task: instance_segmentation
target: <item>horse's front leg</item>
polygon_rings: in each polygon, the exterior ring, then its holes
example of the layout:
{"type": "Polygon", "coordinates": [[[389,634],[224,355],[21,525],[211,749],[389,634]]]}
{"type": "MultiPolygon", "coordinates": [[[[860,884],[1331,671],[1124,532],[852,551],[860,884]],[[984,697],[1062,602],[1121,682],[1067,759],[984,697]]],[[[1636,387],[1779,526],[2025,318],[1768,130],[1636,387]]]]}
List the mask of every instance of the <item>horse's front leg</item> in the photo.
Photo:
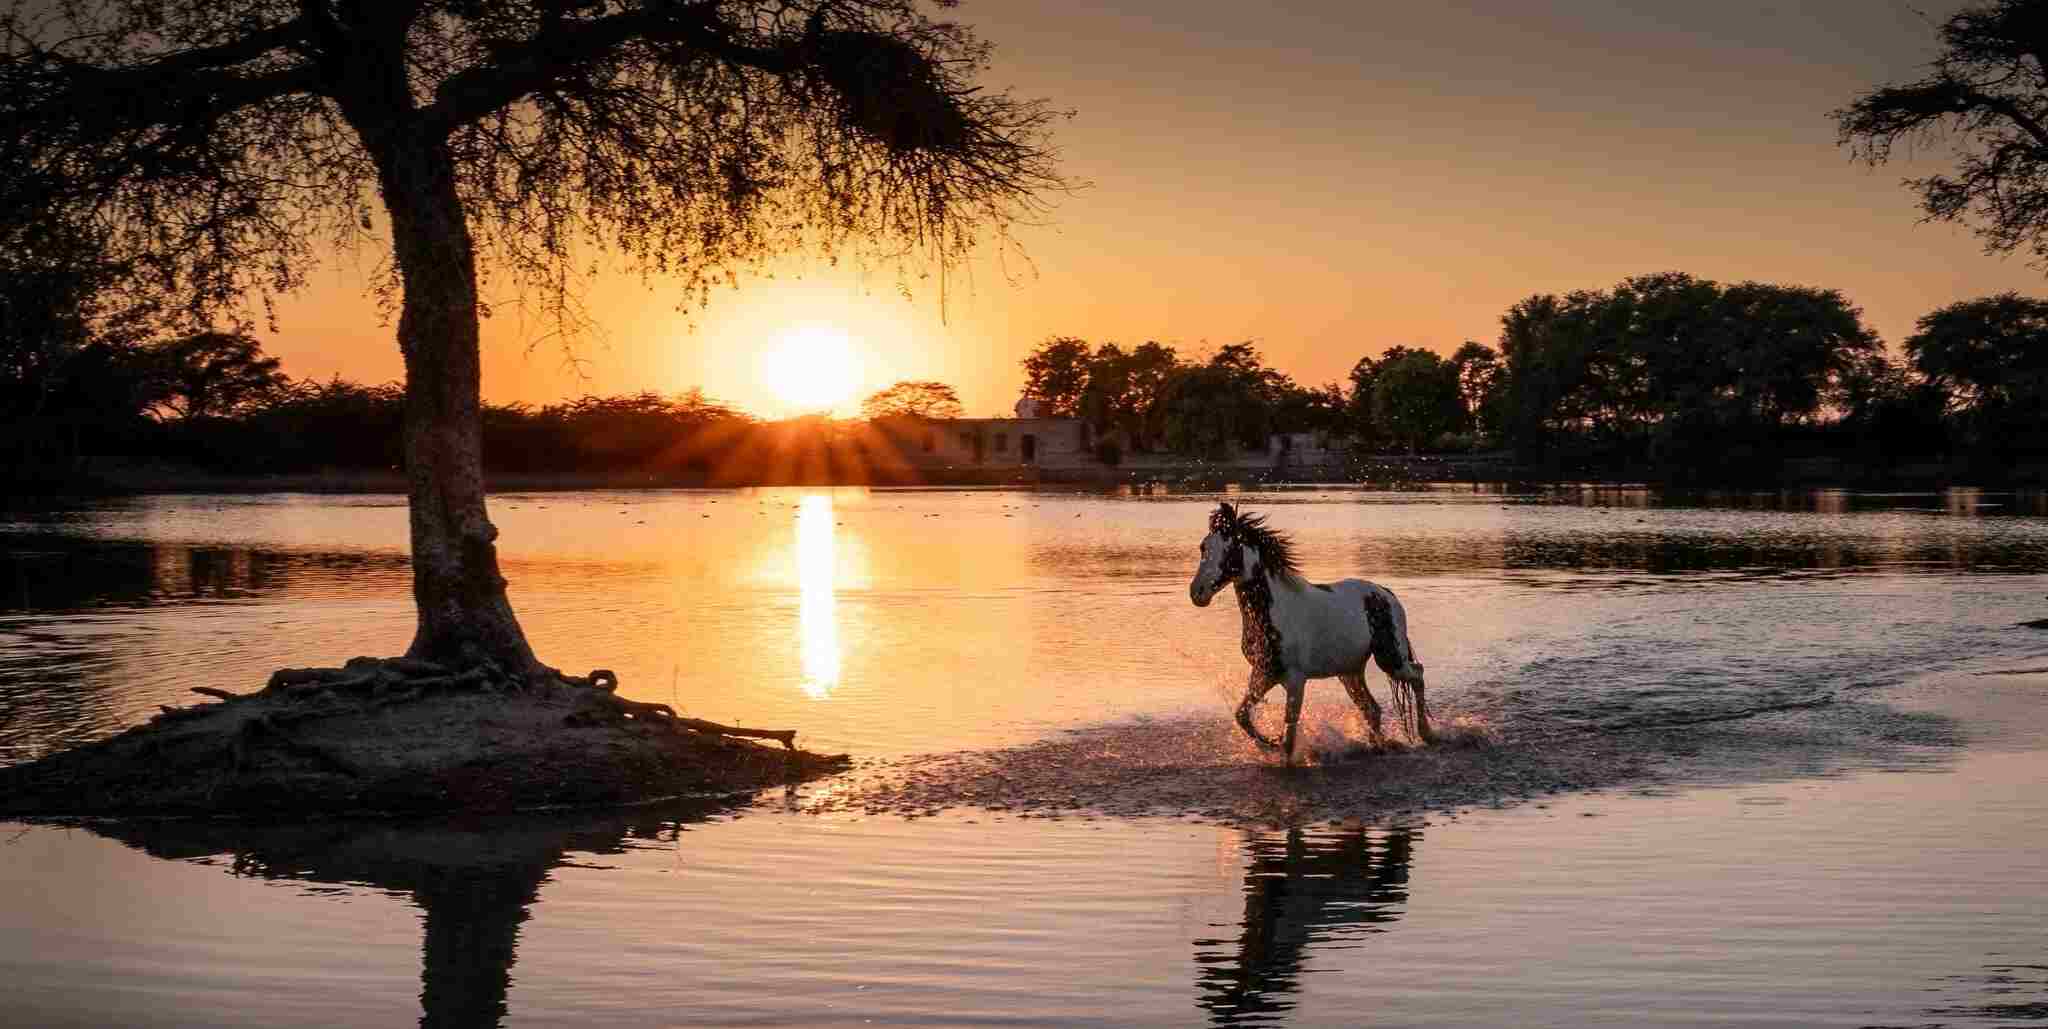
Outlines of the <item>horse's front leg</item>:
{"type": "Polygon", "coordinates": [[[1294,766],[1298,724],[1305,695],[1306,678],[1290,673],[1284,684],[1286,691],[1286,724],[1282,748],[1284,752],[1286,765],[1290,767],[1294,766]]]}
{"type": "Polygon", "coordinates": [[[1250,739],[1262,749],[1269,751],[1280,749],[1280,744],[1260,733],[1253,721],[1253,711],[1273,686],[1260,669],[1255,668],[1251,671],[1244,697],[1238,707],[1235,715],[1237,723],[1250,739]]]}

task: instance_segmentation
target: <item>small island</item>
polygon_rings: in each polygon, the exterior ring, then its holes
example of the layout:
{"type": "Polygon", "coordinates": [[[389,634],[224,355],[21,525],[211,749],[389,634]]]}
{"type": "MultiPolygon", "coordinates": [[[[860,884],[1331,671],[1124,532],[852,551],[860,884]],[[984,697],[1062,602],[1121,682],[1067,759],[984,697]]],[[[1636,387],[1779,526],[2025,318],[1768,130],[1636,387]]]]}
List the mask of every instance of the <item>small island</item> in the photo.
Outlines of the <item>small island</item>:
{"type": "Polygon", "coordinates": [[[630,804],[681,796],[732,795],[808,779],[847,767],[846,755],[822,755],[795,748],[793,730],[747,729],[679,716],[666,704],[636,702],[617,695],[617,676],[600,669],[587,676],[514,677],[487,663],[459,672],[425,660],[356,658],[341,668],[280,669],[263,689],[246,695],[198,686],[213,702],[163,709],[155,719],[118,735],[0,771],[0,815],[49,817],[117,815],[312,815],[514,811],[550,807],[630,804]]]}

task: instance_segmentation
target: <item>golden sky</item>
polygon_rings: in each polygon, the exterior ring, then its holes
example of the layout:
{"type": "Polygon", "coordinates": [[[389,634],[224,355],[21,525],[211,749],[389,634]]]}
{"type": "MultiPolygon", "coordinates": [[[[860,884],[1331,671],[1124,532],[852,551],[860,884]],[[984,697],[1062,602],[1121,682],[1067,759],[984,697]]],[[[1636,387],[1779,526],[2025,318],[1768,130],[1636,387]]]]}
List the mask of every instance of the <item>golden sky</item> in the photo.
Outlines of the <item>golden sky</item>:
{"type": "MultiPolygon", "coordinates": [[[[1133,343],[1156,338],[1192,352],[1251,337],[1276,366],[1311,384],[1341,378],[1358,357],[1401,343],[1447,352],[1467,338],[1494,343],[1501,312],[1527,294],[1607,286],[1628,275],[1673,269],[1724,281],[1751,279],[1841,288],[1895,346],[1923,312],[1958,299],[2012,289],[2042,294],[2043,273],[2016,259],[1987,257],[1964,229],[1923,224],[1900,178],[1940,162],[1865,169],[1836,147],[1830,111],[1871,85],[1916,77],[1934,51],[1933,26],[1899,0],[1793,0],[1722,4],[1597,0],[1241,4],[1220,0],[1011,3],[969,0],[956,13],[1000,47],[991,81],[1078,112],[1058,133],[1067,173],[1092,185],[1019,234],[1031,266],[984,255],[953,273],[942,312],[936,279],[915,280],[905,301],[889,268],[866,274],[796,257],[691,311],[677,311],[675,295],[622,276],[591,283],[586,297],[603,337],[575,342],[579,365],[506,308],[485,324],[485,396],[539,403],[580,394],[693,388],[768,416],[790,413],[759,372],[757,351],[799,326],[843,330],[858,359],[854,396],[905,378],[952,382],[972,415],[1006,413],[1021,382],[1017,359],[1049,334],[1133,343]]],[[[279,331],[263,338],[293,376],[395,380],[401,368],[392,332],[362,293],[373,261],[339,260],[315,273],[313,288],[281,305],[279,331]]],[[[1938,20],[1960,4],[1923,5],[1938,20]]]]}

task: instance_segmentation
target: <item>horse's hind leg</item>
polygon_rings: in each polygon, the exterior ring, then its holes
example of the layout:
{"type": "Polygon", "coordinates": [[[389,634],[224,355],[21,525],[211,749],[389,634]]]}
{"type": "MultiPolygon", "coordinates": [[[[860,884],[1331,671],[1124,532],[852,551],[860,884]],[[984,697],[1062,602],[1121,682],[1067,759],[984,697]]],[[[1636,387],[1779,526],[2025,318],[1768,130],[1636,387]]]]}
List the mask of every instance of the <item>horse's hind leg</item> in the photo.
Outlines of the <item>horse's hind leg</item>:
{"type": "MultiPolygon", "coordinates": [[[[1416,739],[1425,744],[1435,741],[1426,710],[1424,667],[1416,658],[1406,632],[1405,613],[1392,592],[1374,585],[1367,589],[1364,603],[1372,635],[1372,659],[1392,681],[1391,688],[1398,691],[1406,687],[1413,702],[1416,739]]],[[[1397,709],[1401,698],[1396,695],[1397,709]]]]}
{"type": "Polygon", "coordinates": [[[1388,674],[1391,681],[1390,687],[1396,694],[1394,698],[1397,714],[1407,714],[1406,708],[1412,708],[1413,723],[1416,740],[1424,744],[1433,743],[1435,738],[1426,707],[1424,671],[1420,662],[1412,661],[1390,668],[1386,659],[1375,659],[1388,674]],[[1402,704],[1399,692],[1404,689],[1408,691],[1409,704],[1402,704]]]}
{"type": "Polygon", "coordinates": [[[1259,732],[1252,719],[1252,712],[1270,690],[1274,684],[1268,681],[1259,669],[1253,669],[1247,684],[1246,692],[1235,714],[1236,722],[1247,736],[1264,751],[1280,750],[1280,744],[1259,732]]]}
{"type": "Polygon", "coordinates": [[[1371,739],[1376,742],[1380,741],[1384,735],[1381,707],[1371,693],[1362,670],[1358,673],[1343,675],[1339,677],[1350,697],[1366,719],[1371,739]]]}
{"type": "Polygon", "coordinates": [[[1415,675],[1407,684],[1413,695],[1417,736],[1425,744],[1433,743],[1435,739],[1434,732],[1430,724],[1425,699],[1425,687],[1420,664],[1414,665],[1415,675]]]}

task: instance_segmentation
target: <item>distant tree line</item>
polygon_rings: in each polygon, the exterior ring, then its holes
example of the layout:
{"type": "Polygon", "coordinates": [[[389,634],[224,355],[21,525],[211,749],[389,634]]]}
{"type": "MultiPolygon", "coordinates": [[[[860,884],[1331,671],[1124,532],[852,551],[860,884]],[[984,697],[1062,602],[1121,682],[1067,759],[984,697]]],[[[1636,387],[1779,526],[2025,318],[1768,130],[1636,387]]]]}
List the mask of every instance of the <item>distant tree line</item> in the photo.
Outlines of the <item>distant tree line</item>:
{"type": "Polygon", "coordinates": [[[1506,449],[1527,461],[1610,462],[1716,474],[1737,472],[1758,458],[1796,453],[1891,458],[1958,456],[2003,460],[2048,453],[2048,301],[2008,294],[1958,302],[1925,315],[1895,358],[1839,290],[1752,282],[1724,284],[1672,272],[1629,278],[1609,289],[1529,296],[1503,314],[1497,348],[1469,341],[1448,356],[1400,345],[1356,361],[1345,384],[1306,388],[1265,365],[1252,343],[1229,344],[1205,360],[1185,361],[1173,347],[1151,341],[1131,350],[1070,337],[1049,338],[1024,358],[1025,392],[1054,414],[1081,417],[1096,433],[1130,447],[1205,456],[1230,446],[1264,447],[1268,432],[1329,432],[1369,451],[1506,449]]]}
{"type": "MultiPolygon", "coordinates": [[[[226,332],[201,332],[153,340],[132,334],[74,335],[68,345],[8,331],[0,361],[0,454],[10,481],[61,478],[86,454],[154,458],[230,475],[400,468],[405,392],[401,385],[292,379],[249,336],[226,332]]],[[[711,478],[714,465],[761,427],[737,411],[693,391],[669,397],[650,393],[577,399],[549,405],[487,404],[481,412],[486,463],[492,471],[520,473],[655,472],[711,478]]]]}
{"type": "Polygon", "coordinates": [[[1396,447],[1410,450],[1469,445],[1483,432],[1496,434],[1500,369],[1497,353],[1471,342],[1447,359],[1429,351],[1395,345],[1377,358],[1363,357],[1351,369],[1348,388],[1334,382],[1311,388],[1268,366],[1252,341],[1228,344],[1204,359],[1185,360],[1173,346],[1149,341],[1127,351],[1114,342],[1095,346],[1075,337],[1054,337],[1024,357],[1025,396],[1037,400],[1046,414],[1081,418],[1108,447],[1214,457],[1231,448],[1263,448],[1274,433],[1319,433],[1351,439],[1368,447],[1396,447]]]}
{"type": "Polygon", "coordinates": [[[1204,360],[1185,361],[1172,346],[1150,341],[1126,350],[1114,342],[1096,346],[1076,337],[1057,337],[1044,342],[1024,358],[1025,397],[1036,400],[1045,416],[1078,418],[1088,425],[1107,463],[1115,463],[1126,446],[1139,451],[1163,450],[1198,456],[1218,455],[1234,447],[1264,448],[1272,432],[1341,431],[1345,428],[1344,393],[1333,383],[1319,388],[1303,387],[1286,374],[1266,365],[1253,342],[1226,345],[1204,360]]]}
{"type": "MultiPolygon", "coordinates": [[[[1469,341],[1448,356],[1400,345],[1356,360],[1345,383],[1307,387],[1268,365],[1253,342],[1232,343],[1196,359],[1158,341],[1128,346],[1055,336],[1024,356],[1025,393],[1048,415],[1083,420],[1099,457],[1114,465],[1130,450],[1205,457],[1265,448],[1272,433],[1317,433],[1347,441],[1357,452],[1507,450],[1524,462],[1582,466],[1609,463],[1711,477],[1741,476],[1780,456],[1833,454],[1871,460],[1935,458],[2003,462],[2048,455],[2048,302],[2011,293],[1957,302],[1925,315],[1893,356],[1840,291],[1750,282],[1726,285],[1673,272],[1633,277],[1606,289],[1529,296],[1503,314],[1497,348],[1469,341]]],[[[244,475],[400,466],[404,392],[398,385],[292,379],[246,334],[217,331],[162,334],[152,311],[102,309],[95,297],[103,272],[62,252],[59,241],[0,252],[0,451],[16,481],[67,467],[84,454],[150,457],[244,475]]],[[[695,392],[582,398],[558,403],[485,405],[484,456],[491,471],[535,474],[635,472],[714,479],[713,466],[749,452],[780,455],[864,445],[826,419],[767,424],[695,392]]],[[[958,418],[964,410],[952,386],[938,381],[904,381],[870,395],[861,406],[866,420],[958,418]]]]}

